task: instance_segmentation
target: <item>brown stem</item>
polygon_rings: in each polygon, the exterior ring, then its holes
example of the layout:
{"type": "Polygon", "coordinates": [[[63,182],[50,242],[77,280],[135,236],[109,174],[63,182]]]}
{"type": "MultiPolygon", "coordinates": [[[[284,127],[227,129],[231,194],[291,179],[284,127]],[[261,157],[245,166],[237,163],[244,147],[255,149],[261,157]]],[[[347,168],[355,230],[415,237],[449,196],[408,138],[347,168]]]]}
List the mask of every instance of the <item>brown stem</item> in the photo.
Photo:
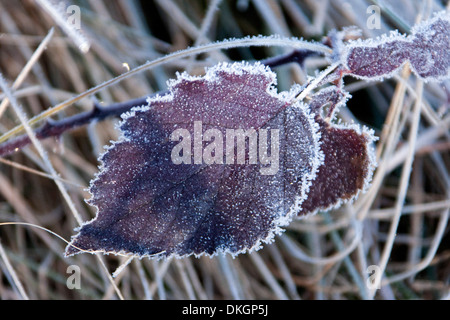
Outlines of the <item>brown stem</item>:
{"type": "MultiPolygon", "coordinates": [[[[108,106],[101,106],[95,103],[92,110],[59,120],[48,119],[45,124],[35,130],[36,137],[40,140],[52,137],[60,137],[64,132],[72,130],[93,122],[98,122],[103,120],[108,117],[115,116],[120,116],[121,114],[130,110],[134,107],[145,105],[147,97],[143,97],[138,99],[130,100],[125,102],[112,104],[108,106]]],[[[311,56],[316,56],[321,54],[308,50],[295,50],[288,54],[277,56],[262,61],[260,62],[272,68],[290,63],[297,63],[303,66],[305,59],[311,56]]],[[[26,134],[17,137],[0,144],[0,157],[4,157],[20,150],[31,143],[30,137],[26,134]]]]}

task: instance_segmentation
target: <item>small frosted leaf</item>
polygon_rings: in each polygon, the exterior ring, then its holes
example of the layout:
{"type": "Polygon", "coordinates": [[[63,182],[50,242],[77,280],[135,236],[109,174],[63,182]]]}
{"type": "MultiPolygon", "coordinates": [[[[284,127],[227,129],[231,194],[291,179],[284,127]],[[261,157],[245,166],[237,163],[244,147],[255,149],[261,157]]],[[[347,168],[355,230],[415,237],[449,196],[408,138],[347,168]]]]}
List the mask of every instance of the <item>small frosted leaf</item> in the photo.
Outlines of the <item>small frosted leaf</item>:
{"type": "Polygon", "coordinates": [[[362,79],[371,80],[380,80],[387,77],[391,77],[405,62],[409,61],[415,74],[424,80],[441,81],[450,77],[450,16],[444,12],[437,15],[432,19],[422,22],[413,28],[410,36],[406,36],[393,32],[389,35],[376,39],[361,40],[350,42],[345,46],[343,63],[347,73],[362,79]]]}
{"type": "Polygon", "coordinates": [[[320,167],[310,188],[306,199],[302,204],[301,214],[306,215],[321,210],[326,210],[339,207],[341,204],[355,199],[360,192],[367,189],[375,167],[374,152],[371,145],[375,138],[372,131],[355,125],[336,125],[324,120],[320,114],[320,110],[327,104],[331,104],[329,109],[334,110],[345,104],[349,94],[333,86],[320,91],[313,96],[310,104],[315,115],[316,121],[319,125],[321,137],[321,150],[324,155],[324,162],[320,167]]]}
{"type": "Polygon", "coordinates": [[[363,45],[356,45],[351,47],[346,58],[346,68],[351,71],[349,73],[360,78],[375,80],[380,79],[383,77],[390,77],[392,73],[398,70],[405,62],[409,58],[409,54],[405,49],[405,44],[408,43],[401,38],[399,38],[393,41],[384,41],[372,46],[372,42],[368,41],[363,45]]]}
{"type": "Polygon", "coordinates": [[[433,79],[441,81],[450,78],[450,15],[440,14],[432,20],[420,24],[413,28],[412,33],[413,37],[413,43],[411,47],[410,61],[414,72],[423,79],[433,79]]]}

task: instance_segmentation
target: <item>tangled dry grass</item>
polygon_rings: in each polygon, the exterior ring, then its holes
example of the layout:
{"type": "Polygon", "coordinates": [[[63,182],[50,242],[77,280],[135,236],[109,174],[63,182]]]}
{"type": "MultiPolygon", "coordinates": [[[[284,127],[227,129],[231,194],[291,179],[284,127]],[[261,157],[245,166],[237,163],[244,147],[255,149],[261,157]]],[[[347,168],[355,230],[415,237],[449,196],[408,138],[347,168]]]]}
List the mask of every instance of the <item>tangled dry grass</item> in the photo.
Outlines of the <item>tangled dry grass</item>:
{"type": "MultiPolygon", "coordinates": [[[[370,190],[351,205],[292,222],[285,233],[259,251],[233,258],[226,256],[193,258],[160,261],[134,259],[113,279],[110,274],[127,260],[118,256],[100,256],[84,254],[69,258],[62,257],[66,243],[56,236],[36,227],[9,224],[0,226],[0,299],[347,299],[450,299],[450,254],[448,222],[450,203],[450,83],[421,83],[405,68],[396,77],[385,82],[346,81],[346,87],[353,95],[346,109],[340,111],[339,117],[346,121],[354,121],[374,128],[379,139],[376,148],[378,166],[370,190]],[[71,264],[78,266],[81,276],[81,289],[68,289],[67,284],[71,264]],[[367,282],[374,269],[383,273],[380,289],[371,289],[367,282]]],[[[92,46],[87,54],[80,51],[77,43],[57,26],[45,44],[45,50],[32,56],[56,23],[54,18],[32,0],[0,0],[0,71],[29,118],[38,115],[59,119],[92,109],[93,98],[106,104],[133,99],[166,89],[166,81],[174,76],[176,71],[203,72],[204,68],[220,61],[264,59],[290,50],[278,47],[245,47],[204,53],[196,56],[169,60],[162,65],[133,75],[106,87],[66,107],[64,103],[94,87],[145,63],[182,49],[232,37],[279,34],[319,41],[330,29],[356,25],[364,31],[364,37],[373,37],[395,29],[405,33],[418,20],[450,6],[440,1],[403,0],[389,6],[378,4],[381,11],[381,28],[368,29],[368,7],[377,1],[351,0],[347,1],[243,0],[232,1],[162,0],[149,1],[97,0],[74,1],[81,9],[81,30],[92,46]],[[28,63],[31,67],[22,79],[16,80],[28,63]]],[[[35,147],[28,147],[0,160],[0,222],[25,222],[46,228],[69,240],[78,224],[77,215],[83,222],[92,219],[96,212],[83,201],[89,196],[85,190],[97,170],[97,158],[109,141],[117,138],[116,119],[109,119],[66,133],[58,139],[41,141],[53,169],[53,174],[35,147]]],[[[280,90],[285,90],[295,83],[306,83],[307,75],[326,66],[322,59],[309,59],[305,71],[293,64],[277,68],[280,90]]],[[[20,124],[17,114],[2,92],[0,110],[0,135],[20,124]]]]}

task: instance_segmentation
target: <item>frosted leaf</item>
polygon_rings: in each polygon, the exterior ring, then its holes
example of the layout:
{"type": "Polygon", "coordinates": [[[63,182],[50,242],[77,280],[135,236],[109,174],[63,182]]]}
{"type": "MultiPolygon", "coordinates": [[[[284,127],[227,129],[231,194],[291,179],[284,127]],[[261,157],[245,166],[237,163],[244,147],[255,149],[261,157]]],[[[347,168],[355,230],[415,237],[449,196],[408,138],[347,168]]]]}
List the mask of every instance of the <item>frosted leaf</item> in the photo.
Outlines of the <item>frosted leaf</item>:
{"type": "MultiPolygon", "coordinates": [[[[149,100],[149,106],[138,108],[125,116],[121,125],[122,137],[101,156],[102,169],[89,188],[92,195],[89,203],[98,208],[98,217],[82,226],[72,244],[84,250],[144,256],[166,257],[208,254],[213,255],[223,251],[233,254],[259,248],[262,243],[269,242],[297,212],[320,162],[319,138],[316,125],[305,104],[289,104],[288,94],[277,94],[273,86],[276,75],[260,64],[252,65],[241,63],[229,64],[223,63],[207,71],[205,77],[193,77],[183,74],[169,84],[170,95],[149,100]],[[171,136],[176,129],[186,129],[194,140],[200,122],[202,126],[203,140],[208,129],[216,129],[226,138],[228,129],[255,130],[260,139],[263,128],[272,134],[279,129],[279,162],[272,174],[262,174],[261,170],[270,166],[262,163],[259,152],[257,164],[250,164],[249,140],[246,143],[245,164],[237,164],[237,142],[233,150],[233,165],[226,161],[226,145],[223,146],[223,164],[195,164],[196,141],[192,141],[190,164],[174,164],[171,155],[180,140],[172,141],[171,136]]],[[[81,252],[69,245],[65,254],[70,255],[81,252]]],[[[210,141],[199,143],[205,154],[210,141]]]]}
{"type": "MultiPolygon", "coordinates": [[[[349,97],[348,93],[334,86],[316,92],[310,103],[311,109],[315,114],[315,120],[319,125],[321,137],[321,150],[324,155],[324,162],[319,168],[315,178],[309,190],[308,195],[303,203],[300,214],[304,215],[314,213],[320,210],[326,210],[339,207],[343,203],[354,200],[361,191],[365,191],[369,185],[375,165],[375,156],[371,144],[375,139],[373,131],[356,125],[337,125],[323,119],[320,112],[326,104],[330,104],[329,110],[334,111],[345,104],[349,97]]],[[[330,112],[327,117],[332,118],[330,112]]]]}
{"type": "Polygon", "coordinates": [[[356,128],[332,126],[321,118],[321,109],[325,103],[332,102],[334,108],[345,103],[346,94],[336,89],[324,90],[313,99],[309,105],[293,101],[297,90],[277,94],[274,85],[276,81],[275,74],[262,64],[222,63],[208,70],[205,76],[194,77],[184,73],[169,83],[169,94],[148,99],[148,106],[139,107],[124,115],[120,128],[122,135],[101,157],[101,170],[91,183],[89,203],[97,208],[97,217],[83,225],[66,250],[68,256],[85,251],[156,257],[215,255],[219,253],[237,254],[259,249],[263,243],[269,243],[295,216],[317,211],[329,204],[336,204],[354,197],[364,187],[358,182],[366,181],[369,174],[367,143],[371,141],[368,132],[361,132],[356,128]]]}
{"type": "Polygon", "coordinates": [[[419,24],[413,28],[412,33],[414,37],[409,59],[411,63],[414,72],[419,76],[424,79],[436,80],[440,81],[450,78],[450,15],[442,13],[430,21],[419,24]]]}
{"type": "MultiPolygon", "coordinates": [[[[402,66],[409,57],[409,55],[405,48],[408,43],[401,37],[391,41],[384,40],[380,41],[375,44],[370,39],[362,45],[350,45],[348,49],[348,53],[346,57],[346,66],[348,73],[359,78],[370,80],[378,80],[384,77],[389,77],[402,66]]],[[[392,38],[383,38],[387,40],[392,38]]]]}
{"type": "Polygon", "coordinates": [[[432,19],[423,22],[415,26],[412,30],[411,35],[407,36],[401,35],[396,32],[392,32],[389,36],[384,35],[380,38],[354,41],[347,43],[342,51],[343,55],[343,64],[346,70],[346,73],[367,80],[380,80],[384,78],[389,77],[395,72],[408,60],[411,64],[412,70],[416,75],[424,80],[441,81],[450,77],[450,16],[444,12],[437,15],[432,19]]]}

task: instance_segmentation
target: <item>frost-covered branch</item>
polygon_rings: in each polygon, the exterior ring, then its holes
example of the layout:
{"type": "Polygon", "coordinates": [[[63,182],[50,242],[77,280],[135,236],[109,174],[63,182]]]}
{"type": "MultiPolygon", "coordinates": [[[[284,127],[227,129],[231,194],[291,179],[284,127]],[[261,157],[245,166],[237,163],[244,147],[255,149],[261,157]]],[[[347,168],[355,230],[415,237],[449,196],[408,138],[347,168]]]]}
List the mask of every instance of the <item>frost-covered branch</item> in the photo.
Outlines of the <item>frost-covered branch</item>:
{"type": "MultiPolygon", "coordinates": [[[[41,140],[53,137],[59,137],[64,133],[78,128],[93,122],[98,122],[110,117],[119,116],[135,107],[145,105],[147,96],[119,103],[115,103],[107,106],[102,106],[94,102],[93,109],[76,115],[59,120],[54,120],[50,119],[46,120],[45,124],[35,130],[36,138],[41,140]]],[[[302,66],[304,62],[308,57],[320,55],[320,53],[314,51],[297,49],[288,54],[276,56],[260,62],[272,68],[291,63],[297,63],[302,66]]],[[[4,157],[18,151],[27,146],[31,143],[30,137],[26,134],[24,134],[0,144],[0,157],[4,157]]],[[[165,94],[160,92],[160,95],[165,94]]]]}

